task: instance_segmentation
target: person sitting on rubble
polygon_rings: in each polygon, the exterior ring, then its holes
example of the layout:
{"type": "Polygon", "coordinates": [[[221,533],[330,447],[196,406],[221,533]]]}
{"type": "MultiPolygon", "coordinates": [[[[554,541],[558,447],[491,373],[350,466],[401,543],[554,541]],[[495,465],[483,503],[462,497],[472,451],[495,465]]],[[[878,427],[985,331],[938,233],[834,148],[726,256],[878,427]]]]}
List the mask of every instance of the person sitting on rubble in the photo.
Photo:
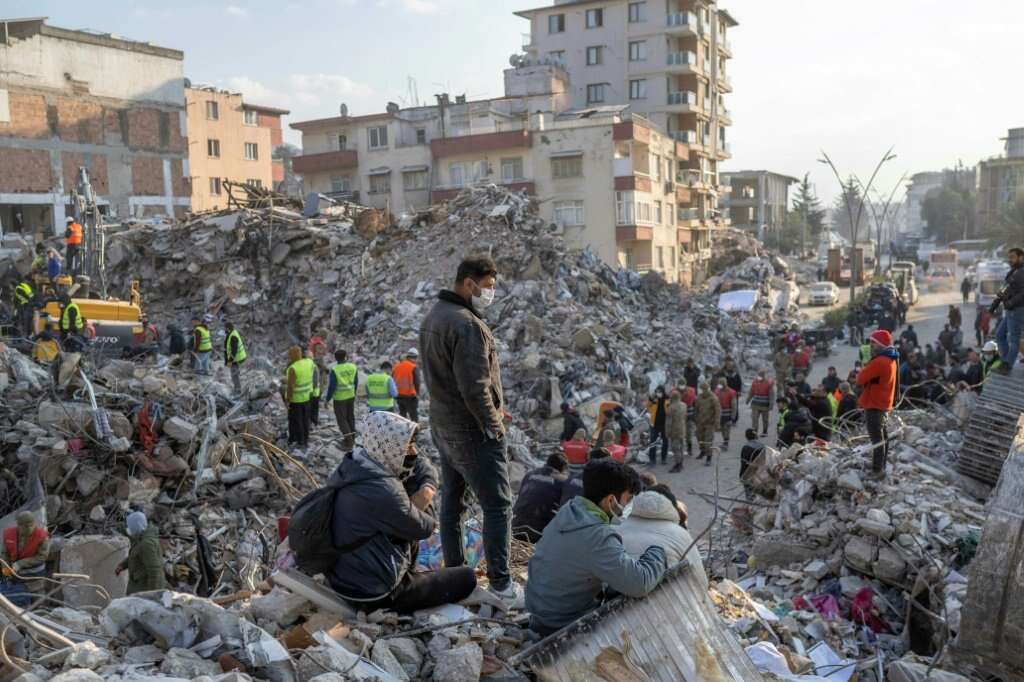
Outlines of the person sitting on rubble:
{"type": "Polygon", "coordinates": [[[859,420],[859,416],[857,404],[857,396],[853,390],[850,382],[844,382],[840,384],[839,390],[841,395],[837,408],[836,417],[837,424],[853,422],[859,420]]]}
{"type": "Polygon", "coordinates": [[[371,413],[365,420],[361,431],[363,446],[346,455],[330,478],[328,485],[337,488],[333,510],[332,535],[339,557],[327,576],[328,582],[338,594],[360,610],[367,612],[384,609],[405,613],[461,601],[470,595],[476,587],[475,570],[467,566],[445,568],[431,572],[415,572],[415,558],[419,543],[433,533],[436,521],[431,503],[438,487],[436,475],[428,460],[417,456],[416,437],[419,425],[395,413],[382,411],[371,413]]]}
{"type": "Polygon", "coordinates": [[[120,563],[115,572],[119,576],[124,570],[128,571],[127,595],[165,589],[166,585],[163,554],[156,527],[149,525],[146,515],[139,510],[127,515],[126,528],[130,541],[130,547],[128,557],[120,563]]]}
{"type": "Polygon", "coordinates": [[[966,366],[965,359],[967,355],[972,349],[967,349],[963,355],[952,356],[949,361],[948,371],[946,373],[946,381],[954,386],[966,380],[966,366]]]}
{"type": "Polygon", "coordinates": [[[565,458],[569,464],[582,465],[586,463],[586,459],[587,453],[590,449],[590,444],[586,437],[585,429],[581,428],[576,430],[570,439],[561,442],[562,450],[565,458]]]}
{"type": "Polygon", "coordinates": [[[584,422],[578,411],[567,402],[562,402],[560,407],[563,420],[563,424],[562,433],[559,440],[564,442],[572,439],[575,433],[581,429],[586,433],[586,427],[584,422]]]}
{"type": "Polygon", "coordinates": [[[780,409],[780,427],[778,437],[779,448],[786,448],[796,443],[802,444],[806,438],[813,434],[813,427],[811,414],[807,408],[802,406],[794,398],[786,402],[785,409],[780,409]]]}
{"type": "Polygon", "coordinates": [[[569,462],[560,453],[554,453],[548,457],[544,466],[528,472],[522,480],[513,510],[512,529],[514,538],[534,544],[539,540],[544,529],[555,515],[560,507],[563,490],[563,485],[566,481],[569,462]]]}
{"type": "Polygon", "coordinates": [[[982,363],[981,357],[977,351],[972,350],[967,353],[967,358],[965,374],[965,380],[974,392],[980,393],[982,389],[982,385],[985,375],[984,366],[982,363]]]}
{"type": "Polygon", "coordinates": [[[811,426],[814,437],[825,442],[830,441],[832,430],[831,426],[833,414],[831,405],[827,398],[827,391],[823,385],[819,385],[812,390],[811,395],[796,395],[798,403],[808,410],[812,421],[811,426]]]}
{"type": "Polygon", "coordinates": [[[21,511],[15,516],[16,525],[3,530],[2,565],[0,571],[5,579],[16,584],[21,584],[32,593],[40,593],[44,587],[43,579],[50,550],[50,538],[46,529],[39,526],[34,514],[29,511],[21,511]]]}
{"type": "Polygon", "coordinates": [[[628,448],[630,444],[630,434],[634,427],[633,422],[626,413],[624,407],[620,405],[615,407],[613,411],[616,424],[617,424],[619,433],[619,445],[624,448],[628,448]]]}
{"type": "Polygon", "coordinates": [[[611,458],[617,461],[624,462],[626,458],[627,448],[620,444],[622,438],[617,438],[610,428],[603,431],[598,446],[607,452],[611,458]]]}
{"type": "MultiPolygon", "coordinates": [[[[582,475],[585,465],[579,466],[574,465],[570,466],[568,476],[562,487],[562,492],[559,507],[563,506],[574,498],[583,494],[583,488],[582,475]]],[[[607,447],[594,447],[587,455],[587,463],[604,459],[611,458],[611,454],[607,447]]],[[[610,433],[605,430],[605,434],[610,433]]]]}
{"type": "Polygon", "coordinates": [[[838,376],[836,367],[830,366],[827,371],[827,376],[822,379],[822,384],[828,393],[835,393],[838,389],[839,385],[842,381],[838,376]]]}
{"type": "Polygon", "coordinates": [[[750,484],[743,480],[743,475],[749,467],[765,449],[765,445],[758,440],[757,431],[754,429],[747,429],[745,432],[746,441],[741,450],[740,457],[739,477],[744,489],[745,498],[748,500],[753,500],[753,492],[750,484]]]}
{"type": "Polygon", "coordinates": [[[685,559],[703,587],[707,589],[708,581],[699,552],[689,531],[685,528],[678,501],[666,484],[655,484],[633,498],[630,512],[618,528],[626,553],[635,558],[643,556],[649,546],[658,546],[664,549],[668,566],[672,567],[685,559]]]}
{"type": "Polygon", "coordinates": [[[561,509],[545,530],[530,561],[526,595],[526,607],[530,614],[530,628],[544,637],[552,634],[600,605],[609,590],[632,597],[644,597],[660,583],[668,566],[665,549],[657,545],[650,546],[636,559],[626,553],[622,536],[614,522],[642,487],[639,476],[631,467],[609,459],[590,462],[583,471],[583,495],[573,499],[561,509]]]}
{"type": "Polygon", "coordinates": [[[951,389],[955,384],[948,381],[941,368],[928,362],[925,366],[925,384],[923,387],[924,395],[924,399],[930,402],[943,405],[949,402],[951,391],[947,391],[947,386],[951,389]]]}

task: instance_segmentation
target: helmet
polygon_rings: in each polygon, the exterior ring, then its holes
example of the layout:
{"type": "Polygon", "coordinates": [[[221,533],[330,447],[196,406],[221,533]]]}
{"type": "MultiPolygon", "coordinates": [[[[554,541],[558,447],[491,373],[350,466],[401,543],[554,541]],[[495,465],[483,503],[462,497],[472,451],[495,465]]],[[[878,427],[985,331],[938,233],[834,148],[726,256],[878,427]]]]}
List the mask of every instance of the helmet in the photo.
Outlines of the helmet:
{"type": "Polygon", "coordinates": [[[998,352],[998,344],[994,341],[990,340],[985,343],[982,349],[982,352],[998,352]]]}
{"type": "Polygon", "coordinates": [[[417,349],[415,348],[411,348],[406,354],[408,357],[413,358],[417,358],[419,357],[419,353],[417,349]]]}
{"type": "Polygon", "coordinates": [[[70,224],[76,221],[75,220],[73,217],[67,217],[65,222],[67,223],[65,224],[70,224]]]}

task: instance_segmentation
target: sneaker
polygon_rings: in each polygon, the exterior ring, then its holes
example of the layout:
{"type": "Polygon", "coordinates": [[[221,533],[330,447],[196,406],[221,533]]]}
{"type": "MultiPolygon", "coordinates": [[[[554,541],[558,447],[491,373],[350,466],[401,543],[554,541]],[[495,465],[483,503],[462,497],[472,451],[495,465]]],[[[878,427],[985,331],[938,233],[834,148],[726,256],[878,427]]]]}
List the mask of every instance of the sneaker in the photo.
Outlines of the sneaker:
{"type": "Polygon", "coordinates": [[[499,599],[506,610],[513,609],[517,609],[522,610],[525,606],[525,593],[521,585],[513,581],[511,581],[508,587],[503,590],[498,590],[493,587],[489,587],[490,593],[499,599]]]}

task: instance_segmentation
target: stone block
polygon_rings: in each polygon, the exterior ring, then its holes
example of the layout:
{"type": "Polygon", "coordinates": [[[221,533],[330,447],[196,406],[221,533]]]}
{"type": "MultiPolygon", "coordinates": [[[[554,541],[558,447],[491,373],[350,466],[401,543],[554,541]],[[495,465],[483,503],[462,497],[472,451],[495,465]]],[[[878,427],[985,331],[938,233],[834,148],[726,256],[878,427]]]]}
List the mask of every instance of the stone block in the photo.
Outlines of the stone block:
{"type": "Polygon", "coordinates": [[[855,528],[862,533],[887,540],[891,538],[894,533],[894,529],[892,525],[872,520],[868,518],[861,518],[856,521],[855,528]]]}
{"type": "Polygon", "coordinates": [[[216,676],[222,672],[219,665],[215,662],[204,659],[197,654],[187,649],[179,648],[173,648],[168,650],[160,666],[160,671],[166,675],[187,679],[194,679],[203,675],[216,676]]]}
{"type": "MultiPolygon", "coordinates": [[[[111,599],[124,597],[127,585],[127,571],[119,575],[114,574],[117,567],[127,557],[130,543],[127,537],[118,535],[101,536],[97,535],[69,537],[61,549],[60,564],[60,571],[64,573],[75,573],[90,575],[90,582],[102,586],[109,594],[111,599]]],[[[107,600],[91,586],[72,583],[63,588],[64,600],[71,608],[81,608],[87,606],[106,606],[107,600]]]]}
{"type": "Polygon", "coordinates": [[[479,682],[483,660],[483,652],[477,644],[471,642],[440,653],[435,659],[435,667],[432,679],[436,682],[479,682]]]}
{"type": "Polygon", "coordinates": [[[250,613],[259,620],[265,620],[272,621],[283,627],[293,624],[306,612],[312,609],[312,603],[303,597],[276,586],[267,594],[254,597],[250,604],[250,613]]]}
{"type": "Polygon", "coordinates": [[[873,543],[858,536],[852,536],[848,541],[844,548],[844,557],[849,564],[866,573],[871,573],[873,569],[872,564],[876,558],[876,549],[873,543]]]}
{"type": "Polygon", "coordinates": [[[763,568],[773,566],[787,566],[794,563],[802,563],[821,557],[825,551],[821,546],[800,542],[785,534],[779,533],[772,533],[760,536],[752,549],[752,555],[758,568],[763,568]]]}
{"type": "Polygon", "coordinates": [[[44,401],[39,404],[37,412],[37,423],[44,428],[51,429],[56,427],[66,431],[76,431],[85,429],[92,424],[92,410],[88,404],[71,402],[59,403],[44,401]]]}
{"type": "Polygon", "coordinates": [[[179,417],[172,417],[164,421],[163,426],[163,431],[166,435],[175,440],[182,443],[189,443],[196,437],[198,430],[196,426],[189,422],[179,417]]]}
{"type": "Polygon", "coordinates": [[[907,564],[900,554],[894,550],[886,546],[879,547],[877,560],[873,562],[872,567],[875,577],[882,580],[886,580],[890,582],[900,582],[903,578],[906,572],[907,564]]]}

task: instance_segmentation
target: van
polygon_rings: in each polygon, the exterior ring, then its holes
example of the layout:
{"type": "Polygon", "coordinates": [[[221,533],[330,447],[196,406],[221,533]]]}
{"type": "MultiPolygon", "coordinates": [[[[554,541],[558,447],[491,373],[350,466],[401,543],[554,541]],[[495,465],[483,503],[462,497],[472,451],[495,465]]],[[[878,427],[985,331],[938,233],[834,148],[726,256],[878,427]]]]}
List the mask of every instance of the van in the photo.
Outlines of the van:
{"type": "Polygon", "coordinates": [[[989,307],[994,301],[996,296],[1003,287],[1006,275],[1009,270],[1008,264],[1002,261],[983,261],[977,264],[974,289],[975,295],[975,303],[979,306],[989,307]]]}

